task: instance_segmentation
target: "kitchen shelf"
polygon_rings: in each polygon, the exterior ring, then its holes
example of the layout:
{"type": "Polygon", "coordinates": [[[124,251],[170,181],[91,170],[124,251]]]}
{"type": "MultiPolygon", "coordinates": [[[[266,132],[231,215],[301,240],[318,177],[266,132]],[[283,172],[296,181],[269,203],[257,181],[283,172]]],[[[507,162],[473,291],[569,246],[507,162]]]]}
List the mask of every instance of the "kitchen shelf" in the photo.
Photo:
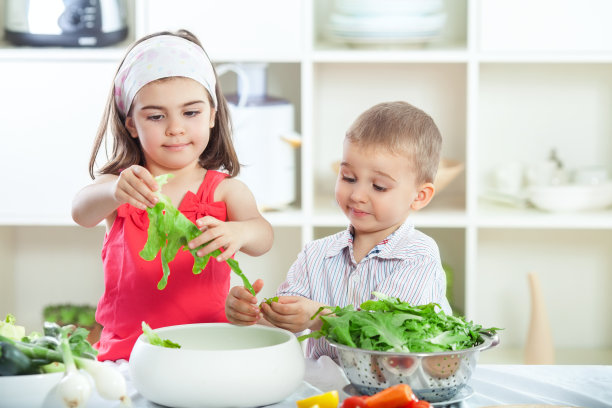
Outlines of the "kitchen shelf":
{"type": "MultiPolygon", "coordinates": [[[[69,216],[69,202],[77,189],[88,183],[87,158],[115,68],[131,40],[161,29],[187,28],[199,36],[215,64],[257,62],[269,63],[268,92],[290,101],[296,110],[295,129],[303,139],[298,158],[296,202],[290,207],[263,213],[275,228],[275,244],[271,252],[255,259],[239,253],[236,257],[252,279],[263,277],[266,284],[261,296],[270,297],[305,243],[346,228],[346,219],[334,202],[334,175],[331,164],[340,158],[344,131],[361,111],[384,100],[406,100],[426,110],[440,127],[444,141],[442,156],[465,162],[465,170],[423,210],[409,216],[417,227],[437,240],[443,261],[454,268],[453,307],[483,325],[503,326],[501,347],[482,356],[494,362],[521,363],[529,311],[526,272],[538,271],[545,283],[559,363],[612,363],[612,328],[605,313],[612,305],[606,294],[610,290],[612,257],[607,244],[612,241],[612,210],[551,214],[531,207],[517,208],[493,203],[480,198],[495,167],[513,161],[529,163],[544,159],[555,147],[568,169],[600,163],[612,174],[612,116],[612,36],[594,37],[609,29],[600,21],[583,20],[598,14],[608,16],[611,6],[603,0],[567,0],[558,8],[554,1],[504,0],[445,0],[449,23],[439,40],[425,46],[355,47],[326,40],[325,24],[334,2],[327,0],[227,0],[221,3],[213,0],[138,0],[130,3],[130,40],[112,47],[96,49],[19,48],[0,41],[0,62],[15,76],[0,81],[0,94],[8,95],[0,112],[3,127],[2,174],[9,174],[7,191],[21,191],[0,208],[0,266],[1,274],[0,313],[11,310],[28,324],[39,326],[24,299],[46,299],[50,295],[27,285],[21,277],[34,275],[34,270],[61,276],[75,276],[77,267],[62,264],[74,250],[80,267],[86,270],[78,282],[90,289],[86,297],[95,303],[101,293],[90,281],[101,282],[100,250],[104,228],[85,229],[75,226],[69,216]],[[602,338],[584,345],[562,321],[570,316],[587,333],[597,326],[602,338]],[[538,17],[521,23],[521,34],[506,19],[517,18],[516,10],[538,17]],[[36,106],[46,106],[44,111],[29,106],[22,89],[36,89],[36,106]],[[589,317],[581,319],[569,306],[576,301],[589,317]],[[69,249],[57,243],[57,236],[71,244],[69,249]],[[50,258],[46,241],[58,255],[50,258]],[[23,153],[24,143],[31,143],[31,152],[23,153]],[[53,75],[42,78],[38,73],[50,71],[53,75]],[[586,288],[574,294],[577,285],[586,288]],[[26,80],[15,73],[27,73],[26,80]]],[[[232,75],[220,78],[225,93],[236,92],[232,75]]]]}

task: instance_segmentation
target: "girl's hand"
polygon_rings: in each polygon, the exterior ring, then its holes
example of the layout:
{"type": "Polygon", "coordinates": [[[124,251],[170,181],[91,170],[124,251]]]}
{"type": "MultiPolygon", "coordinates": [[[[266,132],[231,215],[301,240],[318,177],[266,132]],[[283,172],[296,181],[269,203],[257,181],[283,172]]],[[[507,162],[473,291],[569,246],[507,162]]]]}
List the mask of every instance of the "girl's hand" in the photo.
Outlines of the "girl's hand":
{"type": "MultiPolygon", "coordinates": [[[[257,323],[261,316],[259,308],[257,304],[257,298],[250,293],[247,289],[241,286],[236,286],[231,288],[225,302],[225,311],[228,321],[233,324],[240,325],[251,325],[257,323]]],[[[263,281],[260,278],[253,283],[253,287],[256,293],[259,293],[263,287],[263,281]]]]}
{"type": "Polygon", "coordinates": [[[148,207],[154,207],[158,201],[158,197],[153,193],[160,188],[154,178],[146,168],[138,165],[132,165],[121,172],[114,186],[113,193],[115,200],[122,204],[127,203],[136,207],[144,210],[148,207]]]}
{"type": "Polygon", "coordinates": [[[277,327],[285,329],[295,333],[300,332],[309,328],[313,328],[320,323],[320,319],[311,320],[311,318],[323,304],[311,300],[300,296],[280,296],[278,302],[273,302],[269,305],[263,302],[261,309],[263,315],[267,321],[277,327]]]}
{"type": "Polygon", "coordinates": [[[209,244],[197,251],[197,255],[202,257],[219,248],[223,248],[225,250],[215,259],[220,262],[226,261],[240,249],[244,243],[243,239],[245,235],[242,231],[242,224],[238,222],[221,221],[214,217],[210,216],[206,216],[196,220],[196,225],[203,233],[188,243],[190,249],[196,248],[208,242],[209,244]]]}

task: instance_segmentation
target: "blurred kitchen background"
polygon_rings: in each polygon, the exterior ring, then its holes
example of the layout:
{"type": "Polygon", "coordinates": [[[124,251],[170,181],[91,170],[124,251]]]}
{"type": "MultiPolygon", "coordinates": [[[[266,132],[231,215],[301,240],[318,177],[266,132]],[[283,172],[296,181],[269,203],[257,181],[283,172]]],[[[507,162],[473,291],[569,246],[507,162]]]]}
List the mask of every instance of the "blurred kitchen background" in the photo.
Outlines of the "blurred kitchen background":
{"type": "Polygon", "coordinates": [[[263,278],[266,284],[262,296],[271,296],[305,242],[345,229],[346,220],[334,204],[333,190],[344,131],[358,114],[378,101],[405,100],[429,112],[445,137],[436,197],[428,208],[411,216],[416,226],[437,240],[449,279],[449,297],[456,312],[484,325],[502,327],[501,346],[481,358],[486,362],[522,363],[536,349],[544,350],[541,361],[562,364],[612,364],[612,184],[612,27],[609,23],[612,4],[606,0],[257,0],[140,0],[130,1],[78,0],[0,0],[0,172],[2,191],[0,209],[0,318],[10,312],[29,330],[39,329],[45,308],[55,305],[95,306],[104,288],[100,254],[105,227],[86,229],[75,225],[69,216],[74,193],[90,182],[87,167],[92,143],[117,66],[130,42],[150,32],[186,28],[198,35],[221,74],[221,80],[234,114],[236,147],[245,166],[242,177],[251,186],[266,217],[275,226],[275,245],[267,255],[258,258],[236,255],[249,279],[263,278]]]}

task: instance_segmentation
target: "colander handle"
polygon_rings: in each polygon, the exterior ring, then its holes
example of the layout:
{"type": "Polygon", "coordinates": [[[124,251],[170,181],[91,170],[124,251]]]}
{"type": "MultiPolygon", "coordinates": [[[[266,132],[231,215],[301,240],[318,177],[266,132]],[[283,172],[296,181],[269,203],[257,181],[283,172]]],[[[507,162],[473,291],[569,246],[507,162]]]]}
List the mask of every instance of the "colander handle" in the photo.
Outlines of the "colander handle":
{"type": "Polygon", "coordinates": [[[484,350],[497,346],[500,342],[499,336],[497,333],[487,332],[480,332],[484,335],[488,337],[488,341],[485,341],[482,345],[480,351],[484,350]]]}

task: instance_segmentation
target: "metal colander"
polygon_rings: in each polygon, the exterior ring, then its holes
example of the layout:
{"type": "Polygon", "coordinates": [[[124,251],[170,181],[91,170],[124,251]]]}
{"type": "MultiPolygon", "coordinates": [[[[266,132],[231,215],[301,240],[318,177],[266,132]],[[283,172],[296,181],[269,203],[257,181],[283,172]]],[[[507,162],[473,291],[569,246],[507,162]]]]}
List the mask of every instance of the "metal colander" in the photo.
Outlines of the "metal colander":
{"type": "Polygon", "coordinates": [[[395,384],[404,383],[409,385],[417,397],[432,402],[442,402],[453,398],[468,382],[477,363],[479,352],[495,346],[499,343],[498,334],[492,335],[482,335],[482,343],[469,349],[444,352],[420,353],[407,353],[374,351],[350,347],[328,340],[329,344],[337,349],[341,366],[351,384],[363,395],[372,395],[395,384]]]}

